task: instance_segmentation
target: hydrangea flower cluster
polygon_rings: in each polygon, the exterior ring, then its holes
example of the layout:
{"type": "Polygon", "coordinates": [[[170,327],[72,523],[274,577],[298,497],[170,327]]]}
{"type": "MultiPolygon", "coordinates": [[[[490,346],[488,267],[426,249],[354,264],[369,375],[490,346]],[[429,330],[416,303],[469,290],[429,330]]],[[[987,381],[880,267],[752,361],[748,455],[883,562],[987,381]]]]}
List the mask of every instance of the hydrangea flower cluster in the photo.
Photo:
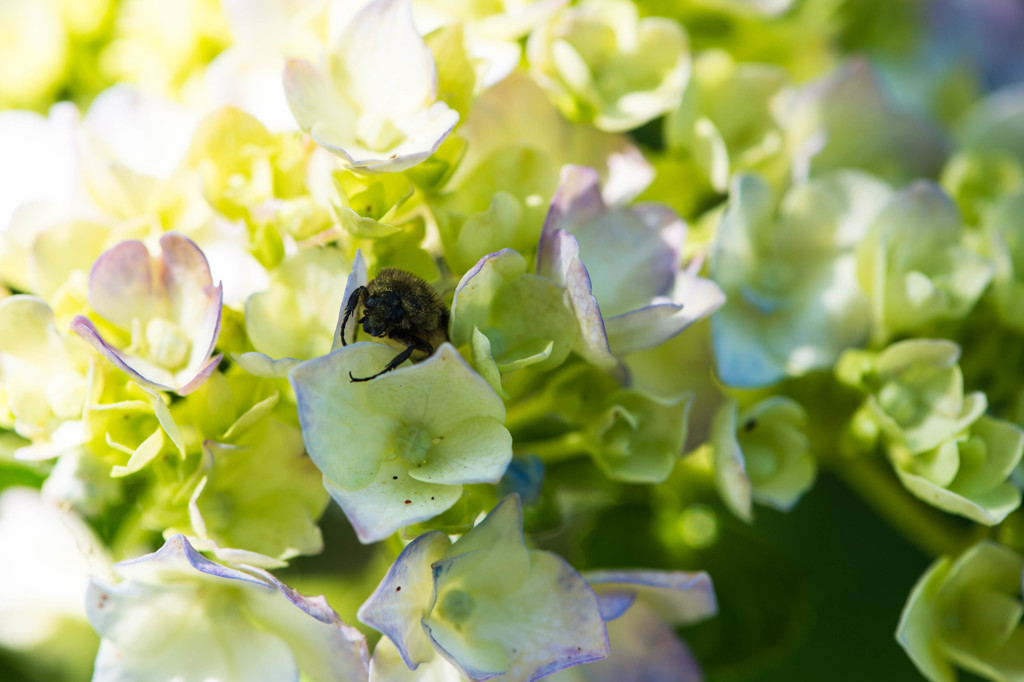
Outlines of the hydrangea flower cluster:
{"type": "Polygon", "coordinates": [[[457,4],[440,0],[10,0],[0,9],[0,253],[0,677],[31,680],[446,681],[568,682],[754,680],[774,665],[790,679],[956,679],[958,667],[988,680],[1023,680],[1024,510],[1024,9],[1007,0],[836,3],[832,0],[498,0],[457,4]],[[845,623],[879,654],[841,663],[848,650],[822,636],[845,623]]]}

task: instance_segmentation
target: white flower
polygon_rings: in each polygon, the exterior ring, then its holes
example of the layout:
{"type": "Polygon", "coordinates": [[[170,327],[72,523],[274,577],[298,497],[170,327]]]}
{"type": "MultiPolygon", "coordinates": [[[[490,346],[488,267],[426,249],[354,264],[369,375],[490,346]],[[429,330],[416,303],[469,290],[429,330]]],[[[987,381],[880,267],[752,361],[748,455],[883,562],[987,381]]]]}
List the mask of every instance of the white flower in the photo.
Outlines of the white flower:
{"type": "Polygon", "coordinates": [[[408,0],[375,0],[359,12],[331,45],[323,63],[316,66],[305,60],[290,60],[285,71],[284,82],[289,105],[301,128],[310,134],[316,142],[343,159],[350,168],[370,172],[397,172],[418,164],[433,153],[457,123],[459,114],[437,99],[437,73],[432,54],[415,28],[408,0]]]}

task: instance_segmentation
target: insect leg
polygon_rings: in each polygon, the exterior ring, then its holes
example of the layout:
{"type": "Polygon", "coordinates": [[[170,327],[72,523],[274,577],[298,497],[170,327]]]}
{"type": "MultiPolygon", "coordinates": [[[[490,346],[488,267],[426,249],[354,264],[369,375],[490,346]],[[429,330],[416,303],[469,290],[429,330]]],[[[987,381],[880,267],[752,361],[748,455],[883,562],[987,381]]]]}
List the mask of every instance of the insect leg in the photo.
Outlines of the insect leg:
{"type": "Polygon", "coordinates": [[[344,312],[340,331],[341,341],[343,346],[347,345],[345,332],[348,320],[360,302],[367,292],[366,286],[359,286],[354,290],[346,304],[344,312]]]}
{"type": "Polygon", "coordinates": [[[368,381],[380,376],[394,369],[410,358],[416,350],[422,351],[429,355],[433,353],[434,347],[424,340],[417,337],[412,337],[407,340],[408,345],[379,372],[369,377],[355,378],[349,371],[349,375],[352,382],[368,381]]]}

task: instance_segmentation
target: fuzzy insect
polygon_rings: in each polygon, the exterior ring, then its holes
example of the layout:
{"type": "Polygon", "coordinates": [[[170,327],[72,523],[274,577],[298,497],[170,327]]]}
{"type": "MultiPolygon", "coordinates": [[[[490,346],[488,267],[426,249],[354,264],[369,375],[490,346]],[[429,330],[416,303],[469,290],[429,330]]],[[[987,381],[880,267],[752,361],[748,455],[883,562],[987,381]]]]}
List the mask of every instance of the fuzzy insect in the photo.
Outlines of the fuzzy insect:
{"type": "Polygon", "coordinates": [[[367,334],[376,338],[387,338],[405,345],[404,349],[379,372],[370,376],[357,378],[348,373],[353,382],[370,380],[394,369],[410,358],[417,360],[430,356],[438,346],[448,340],[449,310],[435,290],[423,280],[408,272],[394,268],[385,268],[365,286],[358,287],[351,295],[345,306],[341,328],[342,345],[346,345],[346,327],[351,316],[361,307],[362,315],[354,322],[367,334]]]}

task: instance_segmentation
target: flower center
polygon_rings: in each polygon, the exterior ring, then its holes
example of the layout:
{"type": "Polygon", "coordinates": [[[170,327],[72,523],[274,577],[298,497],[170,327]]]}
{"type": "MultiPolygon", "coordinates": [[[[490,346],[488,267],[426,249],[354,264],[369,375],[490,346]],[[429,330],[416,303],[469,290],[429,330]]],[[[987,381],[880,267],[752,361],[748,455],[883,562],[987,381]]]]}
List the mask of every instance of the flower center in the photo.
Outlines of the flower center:
{"type": "Polygon", "coordinates": [[[395,436],[394,445],[396,456],[415,466],[422,464],[426,461],[428,452],[433,444],[433,439],[425,430],[415,425],[405,424],[395,436]]]}
{"type": "Polygon", "coordinates": [[[404,133],[388,119],[383,119],[377,114],[359,116],[356,129],[356,136],[368,149],[376,151],[383,151],[392,149],[400,144],[406,137],[404,133]]]}
{"type": "Polygon", "coordinates": [[[461,624],[470,618],[475,608],[475,602],[470,594],[460,589],[451,589],[444,594],[438,606],[439,615],[444,619],[455,625],[461,624]]]}
{"type": "Polygon", "coordinates": [[[184,329],[175,323],[159,318],[153,318],[146,324],[145,335],[146,343],[149,350],[148,357],[154,363],[168,370],[173,370],[181,368],[188,358],[191,348],[191,341],[184,329]]]}

